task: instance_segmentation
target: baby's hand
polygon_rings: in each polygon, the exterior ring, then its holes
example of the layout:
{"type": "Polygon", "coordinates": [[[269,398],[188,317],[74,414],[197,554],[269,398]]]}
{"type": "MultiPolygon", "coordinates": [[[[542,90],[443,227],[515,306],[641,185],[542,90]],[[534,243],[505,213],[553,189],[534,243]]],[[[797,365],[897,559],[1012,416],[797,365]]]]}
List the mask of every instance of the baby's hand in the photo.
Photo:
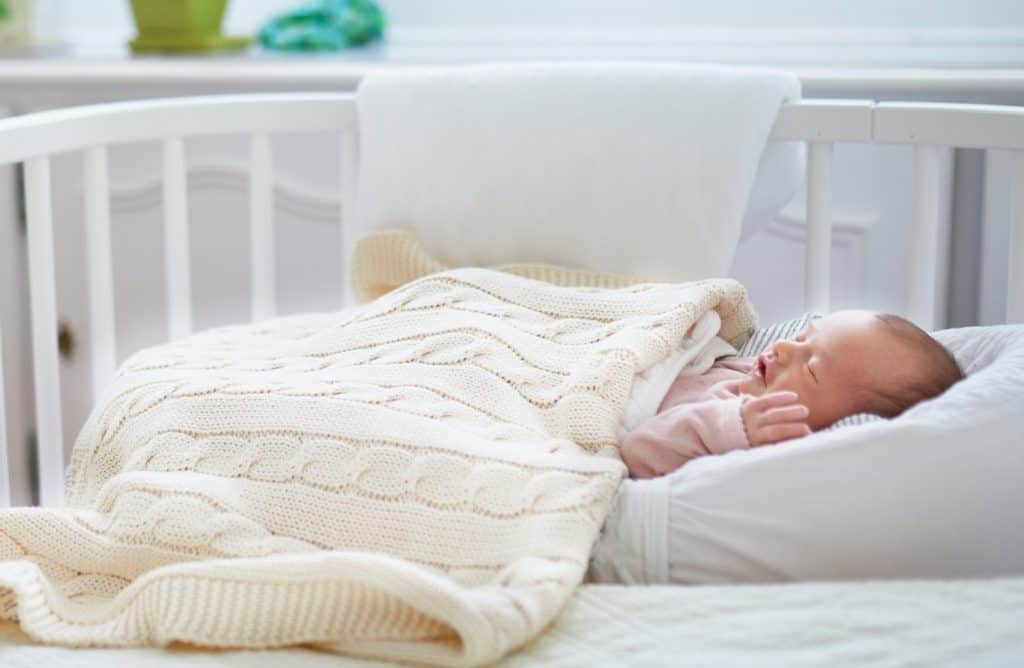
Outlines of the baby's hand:
{"type": "Polygon", "coordinates": [[[811,430],[806,421],[809,414],[808,407],[799,403],[797,394],[790,391],[780,391],[769,393],[743,401],[740,411],[749,442],[753,446],[768,444],[809,435],[811,430]]]}

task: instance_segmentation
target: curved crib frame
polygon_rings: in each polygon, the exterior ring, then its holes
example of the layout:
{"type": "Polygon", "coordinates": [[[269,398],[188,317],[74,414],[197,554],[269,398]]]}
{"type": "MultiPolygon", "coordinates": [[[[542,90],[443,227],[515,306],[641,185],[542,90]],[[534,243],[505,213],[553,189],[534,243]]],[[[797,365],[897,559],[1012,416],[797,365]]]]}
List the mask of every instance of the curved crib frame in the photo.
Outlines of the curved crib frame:
{"type": "MultiPolygon", "coordinates": [[[[50,174],[50,156],[71,152],[82,152],[85,182],[89,304],[94,398],[108,383],[116,369],[107,145],[141,141],[162,141],[169,339],[184,336],[192,331],[184,147],[185,137],[224,134],[250,135],[250,247],[253,321],[275,315],[270,134],[293,131],[337,131],[341,154],[341,198],[343,219],[354,207],[358,126],[354,94],[302,93],[187,97],[67,108],[0,120],[0,166],[23,162],[28,236],[30,296],[41,504],[49,506],[63,503],[64,463],[61,422],[50,174]]],[[[939,153],[941,147],[1024,150],[1024,107],[923,103],[879,103],[863,100],[802,100],[782,107],[771,138],[808,143],[807,231],[804,305],[808,311],[827,311],[829,306],[831,230],[831,162],[834,143],[908,144],[914,147],[914,209],[908,289],[911,319],[929,329],[934,323],[940,186],[939,153]]],[[[1024,322],[1024,153],[1015,153],[1012,173],[1007,322],[1024,322]]],[[[10,504],[2,375],[0,359],[0,503],[10,504]]],[[[342,258],[347,257],[351,240],[343,238],[342,258]]]]}

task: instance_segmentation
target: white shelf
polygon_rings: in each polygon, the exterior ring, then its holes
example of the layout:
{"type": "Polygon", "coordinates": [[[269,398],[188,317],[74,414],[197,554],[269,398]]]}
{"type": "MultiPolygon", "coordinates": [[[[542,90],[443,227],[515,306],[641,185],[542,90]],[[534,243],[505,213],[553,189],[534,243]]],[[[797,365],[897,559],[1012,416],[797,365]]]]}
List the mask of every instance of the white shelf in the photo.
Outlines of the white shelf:
{"type": "Polygon", "coordinates": [[[222,87],[233,90],[253,85],[343,89],[350,88],[370,69],[418,65],[516,61],[618,60],[692,61],[787,68],[796,72],[807,86],[835,91],[866,89],[929,93],[1002,94],[1024,92],[1024,29],[940,29],[922,30],[888,29],[764,28],[754,29],[688,26],[635,26],[623,30],[599,26],[508,26],[491,28],[394,26],[383,43],[337,53],[299,54],[268,52],[255,47],[242,51],[187,56],[133,55],[123,46],[122,35],[83,34],[79,43],[0,50],[0,85],[174,84],[222,87]]]}

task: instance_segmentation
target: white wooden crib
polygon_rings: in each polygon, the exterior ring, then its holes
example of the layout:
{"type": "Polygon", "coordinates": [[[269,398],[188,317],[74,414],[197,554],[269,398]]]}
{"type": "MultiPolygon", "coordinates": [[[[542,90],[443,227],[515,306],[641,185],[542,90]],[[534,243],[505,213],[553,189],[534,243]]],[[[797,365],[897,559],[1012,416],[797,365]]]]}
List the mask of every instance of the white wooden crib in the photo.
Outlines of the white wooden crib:
{"type": "MultiPolygon", "coordinates": [[[[353,94],[309,93],[196,97],[95,105],[32,114],[0,121],[0,166],[23,162],[27,219],[40,500],[43,505],[62,504],[64,467],[59,386],[50,157],[71,152],[81,153],[84,169],[92,380],[94,397],[109,381],[116,366],[107,146],[151,140],[162,144],[169,340],[192,332],[192,315],[184,138],[245,133],[249,138],[249,183],[252,320],[275,316],[272,218],[273,194],[270,134],[294,131],[336,132],[341,158],[340,192],[343,218],[353,210],[358,131],[353,94]]],[[[905,144],[914,148],[914,206],[908,291],[909,317],[926,328],[934,325],[940,198],[939,147],[1024,150],[1024,108],[936,103],[880,103],[858,100],[804,100],[782,108],[771,138],[808,143],[807,232],[804,300],[806,311],[829,310],[831,232],[832,154],[835,143],[905,144]]],[[[1024,154],[1017,153],[1013,171],[1006,323],[1024,322],[1024,154]]],[[[2,393],[0,389],[0,501],[10,504],[2,393]]],[[[345,239],[338,257],[349,255],[345,239]]]]}
{"type": "MultiPolygon", "coordinates": [[[[94,397],[109,382],[116,366],[107,146],[151,140],[162,145],[169,338],[181,337],[193,331],[184,142],[185,137],[240,134],[248,135],[252,320],[275,316],[272,157],[269,135],[293,131],[335,132],[341,157],[340,189],[343,218],[354,209],[358,127],[353,95],[312,93],[184,98],[100,105],[40,113],[0,121],[0,166],[24,162],[40,500],[44,506],[63,503],[64,446],[62,442],[50,164],[52,156],[73,152],[82,155],[85,181],[89,305],[94,397]]],[[[914,150],[914,209],[908,291],[909,317],[925,327],[935,324],[941,147],[1024,150],[1024,108],[966,105],[827,100],[806,100],[783,107],[771,137],[808,143],[807,234],[804,305],[810,311],[829,310],[833,146],[837,143],[909,144],[914,150]]],[[[777,599],[777,589],[703,588],[685,598],[707,609],[741,609],[761,616],[747,648],[754,653],[780,641],[771,624],[780,617],[825,634],[810,643],[814,652],[835,639],[828,619],[847,628],[849,645],[834,645],[850,666],[873,655],[863,639],[876,634],[878,624],[898,626],[911,616],[932,632],[885,636],[892,648],[916,641],[933,654],[915,653],[916,659],[954,656],[962,629],[949,627],[958,617],[944,612],[954,597],[965,610],[977,610],[975,634],[1011,638],[1013,610],[1024,598],[1021,580],[963,585],[873,584],[832,597],[826,585],[781,585],[794,595],[777,599]],[[830,603],[798,614],[801,588],[830,603]],[[862,633],[848,621],[858,615],[867,621],[862,633]]],[[[579,657],[651,656],[656,643],[692,651],[715,626],[695,627],[675,587],[583,587],[551,633],[511,663],[551,662],[579,665],[579,657]],[[644,651],[616,642],[610,606],[629,611],[622,634],[647,628],[644,651]],[[596,627],[608,628],[600,637],[585,635],[596,627]]],[[[1018,153],[1014,164],[1006,322],[1024,322],[1024,154],[1018,153]]],[[[132,665],[147,658],[146,650],[68,650],[53,647],[33,656],[33,662],[73,661],[78,665],[132,665]]],[[[10,504],[3,392],[21,391],[0,387],[0,502],[10,504]]],[[[305,650],[289,650],[278,655],[278,665],[312,665],[325,657],[305,650]]],[[[774,664],[759,653],[743,655],[742,641],[733,655],[706,655],[741,662],[755,658],[764,665],[788,665],[789,654],[774,664]]],[[[249,661],[243,654],[223,653],[209,659],[223,666],[249,661]]],[[[350,239],[343,239],[338,257],[348,257],[350,239]]],[[[998,647],[1018,657],[1011,642],[998,647]]],[[[721,636],[734,647],[737,638],[721,636]]]]}

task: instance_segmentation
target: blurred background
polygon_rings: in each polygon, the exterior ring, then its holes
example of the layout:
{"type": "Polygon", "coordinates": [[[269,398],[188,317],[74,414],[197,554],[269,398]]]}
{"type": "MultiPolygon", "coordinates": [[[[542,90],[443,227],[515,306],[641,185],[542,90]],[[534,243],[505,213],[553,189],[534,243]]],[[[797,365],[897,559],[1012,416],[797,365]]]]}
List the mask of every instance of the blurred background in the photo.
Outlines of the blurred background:
{"type": "MultiPolygon", "coordinates": [[[[225,0],[0,0],[0,115],[10,115],[83,104],[167,96],[299,90],[351,91],[365,73],[377,68],[503,61],[629,60],[713,62],[787,68],[801,76],[805,97],[1024,104],[1024,4],[1019,0],[927,0],[836,2],[788,0],[519,0],[510,3],[493,0],[229,0],[212,30],[167,36],[167,26],[185,5],[216,14],[225,0]],[[149,32],[141,35],[135,19],[148,17],[149,32]]],[[[909,147],[838,145],[834,165],[833,304],[903,312],[912,158],[909,147]]],[[[278,311],[284,314],[340,308],[344,264],[340,249],[338,152],[336,138],[301,133],[273,138],[278,311]]],[[[942,175],[950,195],[941,201],[943,254],[940,264],[940,323],[951,326],[999,322],[1005,300],[1008,157],[999,151],[944,151],[942,175]]],[[[225,136],[186,142],[195,329],[248,319],[247,145],[244,137],[225,136]]],[[[109,154],[118,360],[167,337],[159,153],[154,143],[117,146],[109,154]]],[[[0,314],[14,501],[24,503],[34,495],[32,391],[24,213],[19,170],[0,168],[0,314]]],[[[52,161],[65,446],[68,451],[90,408],[89,330],[82,228],[83,190],[80,155],[52,161]]],[[[748,221],[731,274],[747,283],[764,323],[791,317],[802,307],[804,212],[802,191],[779,214],[748,221]]]]}
{"type": "MultiPolygon", "coordinates": [[[[866,0],[859,2],[785,0],[644,0],[629,2],[608,0],[380,0],[388,25],[387,49],[402,58],[469,59],[500,55],[522,57],[678,57],[757,61],[808,67],[833,65],[1019,67],[1024,8],[1018,0],[866,0]]],[[[85,51],[109,52],[136,34],[128,0],[5,0],[30,16],[31,39],[36,43],[74,45],[85,51]]],[[[253,34],[272,17],[308,3],[291,0],[233,0],[228,3],[223,26],[225,34],[253,34]]],[[[166,6],[181,0],[163,0],[166,6]]]]}

